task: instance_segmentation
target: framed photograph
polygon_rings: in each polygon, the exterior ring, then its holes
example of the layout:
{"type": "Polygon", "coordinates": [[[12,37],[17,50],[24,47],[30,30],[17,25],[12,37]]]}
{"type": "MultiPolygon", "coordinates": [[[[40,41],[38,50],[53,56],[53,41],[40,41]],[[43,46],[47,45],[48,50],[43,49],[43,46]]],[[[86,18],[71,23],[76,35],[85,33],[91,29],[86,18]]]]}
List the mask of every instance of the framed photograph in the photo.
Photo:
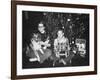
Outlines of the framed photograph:
{"type": "Polygon", "coordinates": [[[20,79],[38,78],[51,77],[69,76],[82,75],[88,75],[97,74],[97,6],[95,5],[88,5],[72,4],[52,3],[39,2],[25,1],[11,1],[11,52],[11,80],[20,79]]]}

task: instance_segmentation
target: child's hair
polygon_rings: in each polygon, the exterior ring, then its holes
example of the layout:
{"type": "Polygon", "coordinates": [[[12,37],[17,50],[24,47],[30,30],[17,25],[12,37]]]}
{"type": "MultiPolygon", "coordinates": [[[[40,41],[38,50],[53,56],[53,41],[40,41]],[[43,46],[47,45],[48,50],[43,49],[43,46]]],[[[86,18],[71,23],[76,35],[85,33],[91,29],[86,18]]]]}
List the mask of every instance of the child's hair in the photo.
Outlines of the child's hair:
{"type": "MultiPolygon", "coordinates": [[[[57,35],[60,30],[63,34],[64,32],[64,30],[62,29],[58,29],[57,33],[57,35]]],[[[64,34],[64,36],[65,36],[65,35],[64,34]]]]}
{"type": "Polygon", "coordinates": [[[62,29],[58,29],[57,33],[60,31],[62,31],[64,34],[64,30],[62,29]]]}
{"type": "Polygon", "coordinates": [[[40,27],[44,27],[45,29],[45,24],[41,21],[38,25],[38,29],[40,27]]]}

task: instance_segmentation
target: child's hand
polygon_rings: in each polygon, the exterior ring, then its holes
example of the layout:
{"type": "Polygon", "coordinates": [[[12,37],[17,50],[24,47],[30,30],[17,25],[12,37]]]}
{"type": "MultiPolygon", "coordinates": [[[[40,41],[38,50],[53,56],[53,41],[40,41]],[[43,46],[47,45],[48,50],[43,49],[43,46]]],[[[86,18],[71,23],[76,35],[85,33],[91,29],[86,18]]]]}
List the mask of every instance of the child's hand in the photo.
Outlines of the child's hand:
{"type": "Polygon", "coordinates": [[[47,47],[45,47],[47,46],[43,47],[44,51],[47,47]]]}
{"type": "Polygon", "coordinates": [[[45,43],[48,44],[49,40],[46,40],[45,43]]]}

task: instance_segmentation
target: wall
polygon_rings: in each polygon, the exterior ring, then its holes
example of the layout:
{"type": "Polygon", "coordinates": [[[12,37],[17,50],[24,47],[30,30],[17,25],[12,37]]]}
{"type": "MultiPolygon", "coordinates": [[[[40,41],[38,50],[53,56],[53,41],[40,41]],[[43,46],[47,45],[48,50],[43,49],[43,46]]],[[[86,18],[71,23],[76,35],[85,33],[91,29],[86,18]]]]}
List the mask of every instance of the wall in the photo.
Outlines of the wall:
{"type": "MultiPolygon", "coordinates": [[[[11,63],[11,18],[10,20],[11,16],[11,10],[10,12],[11,8],[10,10],[11,5],[10,4],[10,0],[0,0],[0,80],[10,80],[10,71],[11,71],[10,69],[11,65],[10,67],[11,63]]],[[[100,30],[99,32],[100,28],[99,25],[100,27],[99,21],[100,23],[100,16],[99,18],[100,14],[99,16],[100,12],[100,1],[98,0],[32,0],[35,1],[41,1],[50,2],[65,3],[81,4],[85,4],[94,5],[92,4],[98,5],[98,41],[100,41],[100,35],[99,37],[100,32],[100,30]]],[[[88,75],[80,76],[75,76],[65,77],[53,78],[49,78],[35,79],[36,80],[53,80],[57,79],[64,80],[79,80],[77,79],[82,80],[90,80],[88,79],[93,80],[99,80],[100,78],[100,67],[99,69],[100,65],[100,57],[99,59],[100,55],[100,51],[99,49],[98,51],[98,75],[90,75],[86,76],[88,75]]],[[[98,50],[99,48],[100,46],[100,42],[98,42],[98,50]]]]}

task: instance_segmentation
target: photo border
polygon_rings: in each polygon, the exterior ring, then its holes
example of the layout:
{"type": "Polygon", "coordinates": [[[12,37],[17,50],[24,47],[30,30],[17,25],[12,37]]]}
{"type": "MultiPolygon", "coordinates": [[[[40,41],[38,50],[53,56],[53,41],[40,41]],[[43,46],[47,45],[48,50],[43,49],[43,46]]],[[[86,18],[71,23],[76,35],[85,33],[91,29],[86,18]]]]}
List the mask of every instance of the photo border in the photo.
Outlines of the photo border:
{"type": "Polygon", "coordinates": [[[19,1],[13,0],[15,1],[11,1],[11,79],[13,80],[18,79],[22,79],[37,78],[51,77],[55,77],[68,76],[84,75],[88,75],[97,74],[97,6],[95,5],[85,5],[75,4],[71,4],[55,3],[40,2],[26,1],[19,1]],[[38,6],[44,6],[55,7],[70,8],[78,8],[89,9],[93,9],[94,11],[94,71],[78,72],[76,72],[70,73],[71,72],[67,73],[59,73],[45,74],[29,75],[19,75],[18,77],[17,72],[17,64],[16,66],[17,60],[17,16],[16,18],[17,12],[17,5],[29,5],[33,6],[31,5],[38,6]]]}

